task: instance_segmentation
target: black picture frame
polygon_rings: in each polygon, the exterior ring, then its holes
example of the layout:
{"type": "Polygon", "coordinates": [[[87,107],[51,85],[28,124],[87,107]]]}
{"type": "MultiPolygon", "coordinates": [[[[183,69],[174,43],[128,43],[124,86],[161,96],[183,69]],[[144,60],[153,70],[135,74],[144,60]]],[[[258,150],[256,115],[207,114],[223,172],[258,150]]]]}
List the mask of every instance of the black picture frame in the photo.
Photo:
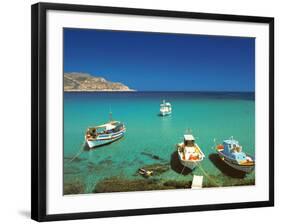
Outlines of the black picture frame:
{"type": "Polygon", "coordinates": [[[31,185],[31,218],[38,221],[47,221],[77,219],[124,216],[185,212],[214,210],[261,207],[274,206],[274,18],[266,17],[231,15],[204,13],[200,13],[177,11],[170,11],[143,9],[111,7],[80,5],[48,3],[37,3],[32,6],[32,11],[31,24],[32,28],[31,33],[32,38],[31,57],[32,61],[31,68],[31,92],[32,100],[31,110],[32,130],[31,137],[32,149],[31,162],[32,160],[31,171],[32,176],[31,185]],[[269,24],[269,121],[269,184],[269,201],[264,201],[203,205],[153,208],[92,212],[48,215],[46,212],[46,132],[47,125],[46,102],[46,36],[46,14],[48,10],[57,10],[81,12],[95,12],[119,14],[129,15],[156,16],[180,18],[186,18],[229,21],[249,22],[269,24]]]}

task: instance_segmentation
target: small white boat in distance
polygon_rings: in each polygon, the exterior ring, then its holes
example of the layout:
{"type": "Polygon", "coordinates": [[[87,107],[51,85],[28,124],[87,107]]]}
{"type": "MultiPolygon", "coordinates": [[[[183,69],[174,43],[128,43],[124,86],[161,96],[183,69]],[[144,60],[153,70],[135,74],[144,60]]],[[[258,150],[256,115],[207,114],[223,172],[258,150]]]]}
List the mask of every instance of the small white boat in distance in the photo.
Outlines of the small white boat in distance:
{"type": "Polygon", "coordinates": [[[195,139],[193,135],[191,134],[188,134],[184,135],[184,142],[177,144],[178,157],[181,163],[184,167],[187,167],[192,170],[203,160],[205,156],[204,154],[201,150],[199,146],[195,143],[195,139]]]}
{"type": "Polygon", "coordinates": [[[126,128],[124,124],[118,121],[109,121],[109,122],[98,126],[92,127],[87,129],[85,136],[85,140],[88,145],[90,149],[96,147],[111,143],[123,137],[126,131],[126,128]]]}
{"type": "Polygon", "coordinates": [[[160,115],[162,116],[166,116],[171,114],[172,112],[172,108],[170,103],[169,102],[165,102],[165,101],[164,99],[162,104],[160,104],[160,115]]]}

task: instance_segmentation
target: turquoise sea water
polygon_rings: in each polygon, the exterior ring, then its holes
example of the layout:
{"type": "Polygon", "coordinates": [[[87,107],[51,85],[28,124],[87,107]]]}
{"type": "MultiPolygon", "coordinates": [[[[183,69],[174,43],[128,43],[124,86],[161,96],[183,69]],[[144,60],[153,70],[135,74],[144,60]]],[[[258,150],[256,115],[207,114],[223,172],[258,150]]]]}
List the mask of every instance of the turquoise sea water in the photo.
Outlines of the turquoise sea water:
{"type": "Polygon", "coordinates": [[[240,142],[244,151],[254,156],[255,150],[255,102],[253,93],[210,93],[188,92],[127,92],[113,93],[108,92],[74,93],[64,93],[64,182],[68,183],[77,179],[85,185],[83,194],[92,192],[98,182],[106,178],[115,177],[120,177],[128,179],[138,179],[143,177],[135,175],[138,168],[163,161],[171,164],[171,169],[164,173],[158,178],[170,180],[191,180],[193,174],[206,175],[215,179],[219,186],[228,186],[232,184],[255,179],[255,172],[243,176],[224,166],[217,158],[213,148],[215,137],[218,143],[232,136],[240,142]],[[112,111],[114,119],[125,123],[127,130],[125,137],[111,144],[90,151],[84,150],[79,153],[84,141],[84,134],[87,127],[94,126],[107,122],[109,118],[109,111],[112,111]],[[181,173],[181,168],[176,165],[178,161],[175,153],[175,145],[183,140],[183,135],[189,127],[191,129],[197,143],[205,154],[205,158],[201,164],[202,169],[196,168],[192,173],[181,173]],[[158,116],[160,103],[164,99],[171,103],[173,110],[172,115],[167,117],[158,116]],[[156,155],[159,161],[149,155],[156,155]],[[77,153],[79,154],[75,159],[71,160],[77,153]]]}

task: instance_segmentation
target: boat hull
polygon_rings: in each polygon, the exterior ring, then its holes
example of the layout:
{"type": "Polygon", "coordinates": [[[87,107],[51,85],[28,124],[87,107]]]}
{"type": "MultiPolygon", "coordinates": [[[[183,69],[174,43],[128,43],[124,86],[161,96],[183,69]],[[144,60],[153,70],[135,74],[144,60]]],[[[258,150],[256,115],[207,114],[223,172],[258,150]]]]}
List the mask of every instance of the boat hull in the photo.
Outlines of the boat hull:
{"type": "Polygon", "coordinates": [[[252,172],[255,166],[254,164],[252,165],[242,165],[237,163],[236,161],[229,158],[222,153],[223,152],[218,151],[219,156],[222,160],[223,161],[229,166],[236,170],[243,172],[248,173],[252,172]]]}
{"type": "Polygon", "coordinates": [[[171,115],[171,112],[161,112],[160,110],[160,116],[166,116],[171,115]]]}
{"type": "Polygon", "coordinates": [[[197,144],[195,144],[195,148],[197,148],[197,151],[198,149],[201,155],[201,159],[197,160],[188,160],[183,158],[182,152],[180,152],[181,145],[184,143],[180,143],[182,144],[177,145],[178,158],[181,164],[185,167],[189,168],[191,170],[195,169],[204,158],[205,156],[203,152],[201,150],[197,144]]]}
{"type": "Polygon", "coordinates": [[[179,155],[179,157],[180,163],[185,167],[189,168],[191,170],[195,169],[197,167],[198,163],[198,161],[194,161],[184,160],[181,159],[179,155]]]}
{"type": "Polygon", "coordinates": [[[123,130],[123,131],[109,135],[104,135],[98,136],[100,137],[94,140],[90,140],[86,139],[86,141],[90,149],[98,147],[104,145],[109,144],[121,138],[125,135],[125,130],[123,130]]]}

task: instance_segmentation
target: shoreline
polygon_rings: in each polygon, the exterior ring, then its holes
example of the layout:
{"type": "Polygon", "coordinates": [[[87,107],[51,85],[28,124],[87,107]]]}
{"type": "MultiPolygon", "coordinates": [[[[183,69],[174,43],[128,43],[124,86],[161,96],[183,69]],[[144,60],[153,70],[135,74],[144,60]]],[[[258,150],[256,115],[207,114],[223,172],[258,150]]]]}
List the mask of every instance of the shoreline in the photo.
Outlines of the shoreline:
{"type": "Polygon", "coordinates": [[[136,92],[138,91],[131,89],[133,90],[112,90],[106,89],[108,90],[65,90],[62,92],[136,92]]]}

